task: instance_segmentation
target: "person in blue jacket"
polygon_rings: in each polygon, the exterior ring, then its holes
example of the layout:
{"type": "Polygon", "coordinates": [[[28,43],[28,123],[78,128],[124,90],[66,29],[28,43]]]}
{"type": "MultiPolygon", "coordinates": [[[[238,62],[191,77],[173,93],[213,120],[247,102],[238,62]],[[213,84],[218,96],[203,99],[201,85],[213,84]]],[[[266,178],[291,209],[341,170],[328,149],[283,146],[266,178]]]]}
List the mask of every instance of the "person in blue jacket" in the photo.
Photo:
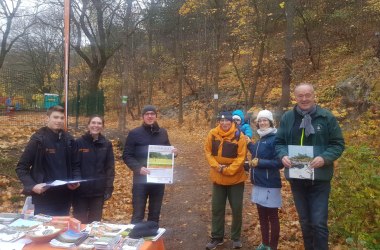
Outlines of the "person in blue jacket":
{"type": "Polygon", "coordinates": [[[233,117],[232,117],[234,121],[237,125],[237,126],[244,134],[245,135],[250,139],[252,138],[253,132],[252,134],[252,129],[248,123],[245,123],[244,114],[242,110],[236,110],[232,112],[233,117]]]}
{"type": "Polygon", "coordinates": [[[260,250],[277,249],[279,237],[280,227],[278,214],[278,210],[281,206],[282,201],[281,194],[281,183],[280,170],[283,166],[280,159],[276,158],[275,145],[275,139],[277,130],[274,126],[274,121],[272,113],[268,110],[263,110],[258,113],[257,120],[257,132],[260,138],[255,144],[248,142],[248,148],[252,156],[252,160],[250,161],[251,171],[251,181],[254,185],[252,189],[251,201],[256,204],[259,216],[262,238],[262,242],[255,250],[260,250]]]}

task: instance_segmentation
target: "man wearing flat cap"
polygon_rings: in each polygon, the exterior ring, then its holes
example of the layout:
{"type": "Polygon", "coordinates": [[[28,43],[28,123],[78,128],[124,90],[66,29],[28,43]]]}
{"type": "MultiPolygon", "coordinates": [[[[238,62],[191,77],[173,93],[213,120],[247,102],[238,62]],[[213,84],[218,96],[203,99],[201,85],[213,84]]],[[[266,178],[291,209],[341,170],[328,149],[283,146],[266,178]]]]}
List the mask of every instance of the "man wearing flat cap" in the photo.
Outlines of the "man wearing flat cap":
{"type": "MultiPolygon", "coordinates": [[[[142,114],[143,124],[140,126],[130,131],[127,137],[122,158],[127,166],[133,171],[133,176],[132,199],[133,211],[131,223],[135,224],[143,221],[144,219],[147,200],[149,200],[148,209],[148,221],[152,221],[159,222],[160,212],[164,194],[165,184],[147,183],[147,179],[146,176],[151,173],[147,168],[148,145],[162,145],[169,146],[171,145],[169,140],[167,131],[159,126],[157,122],[157,108],[152,105],[146,105],[142,110],[142,114]]],[[[173,149],[173,153],[177,155],[177,149],[173,149]]]]}

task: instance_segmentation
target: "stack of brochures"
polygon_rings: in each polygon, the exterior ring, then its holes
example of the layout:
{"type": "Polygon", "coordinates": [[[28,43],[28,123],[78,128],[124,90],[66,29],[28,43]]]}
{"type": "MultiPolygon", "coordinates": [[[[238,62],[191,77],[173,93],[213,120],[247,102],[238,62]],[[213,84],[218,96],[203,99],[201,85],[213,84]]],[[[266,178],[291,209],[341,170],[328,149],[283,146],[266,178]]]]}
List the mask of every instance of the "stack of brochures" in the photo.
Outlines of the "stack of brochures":
{"type": "Polygon", "coordinates": [[[94,244],[97,239],[98,238],[91,237],[89,237],[83,241],[78,247],[79,250],[93,250],[95,246],[94,245],[94,244]]]}
{"type": "Polygon", "coordinates": [[[17,219],[21,217],[21,214],[13,213],[0,213],[0,224],[9,224],[16,220],[17,219]]]}
{"type": "Polygon", "coordinates": [[[30,230],[38,226],[39,225],[43,224],[42,222],[29,220],[24,219],[20,218],[14,221],[10,224],[9,223],[9,227],[18,231],[22,231],[25,232],[30,230]]]}
{"type": "Polygon", "coordinates": [[[108,250],[115,249],[117,245],[120,241],[122,239],[121,235],[117,235],[115,236],[107,236],[99,237],[94,243],[94,245],[95,249],[104,250],[108,250]]]}
{"type": "Polygon", "coordinates": [[[144,239],[142,238],[138,239],[134,239],[126,237],[121,243],[119,249],[122,250],[139,250],[144,243],[144,239]]]}
{"type": "MultiPolygon", "coordinates": [[[[3,226],[5,225],[0,225],[0,244],[2,244],[4,242],[12,242],[24,236],[25,234],[24,232],[16,231],[18,230],[9,227],[3,226]]],[[[0,248],[1,250],[1,246],[0,248]]]]}
{"type": "Polygon", "coordinates": [[[84,232],[77,232],[73,230],[68,230],[58,236],[54,239],[50,241],[50,245],[54,247],[69,248],[74,247],[79,245],[88,237],[88,233],[84,232]]]}

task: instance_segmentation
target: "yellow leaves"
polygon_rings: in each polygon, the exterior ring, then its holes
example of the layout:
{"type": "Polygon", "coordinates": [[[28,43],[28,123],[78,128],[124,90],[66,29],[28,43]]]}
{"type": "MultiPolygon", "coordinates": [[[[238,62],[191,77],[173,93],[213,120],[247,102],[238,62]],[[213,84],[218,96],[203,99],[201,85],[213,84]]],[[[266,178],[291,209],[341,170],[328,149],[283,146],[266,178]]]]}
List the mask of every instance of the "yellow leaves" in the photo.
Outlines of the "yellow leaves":
{"type": "Polygon", "coordinates": [[[116,141],[113,141],[114,146],[115,158],[115,170],[114,191],[112,196],[105,204],[103,212],[103,220],[108,221],[124,223],[129,223],[131,217],[132,211],[132,203],[131,205],[132,197],[131,193],[132,183],[132,175],[129,169],[124,163],[121,158],[121,153],[117,146],[115,145],[116,141]]]}
{"type": "Polygon", "coordinates": [[[368,6],[364,7],[364,10],[370,12],[376,12],[380,13],[380,1],[376,0],[369,0],[366,5],[368,6]]]}
{"type": "Polygon", "coordinates": [[[27,142],[28,141],[30,136],[33,132],[33,129],[29,128],[22,128],[14,129],[10,128],[3,128],[0,132],[0,149],[6,150],[19,147],[24,147],[27,142]]]}
{"type": "Polygon", "coordinates": [[[272,89],[269,94],[267,98],[270,102],[278,102],[278,101],[281,97],[282,89],[280,87],[276,87],[272,89]]]}
{"type": "Polygon", "coordinates": [[[282,10],[283,9],[285,8],[285,1],[284,1],[280,3],[279,6],[282,10]]]}
{"type": "Polygon", "coordinates": [[[249,48],[243,48],[239,50],[239,54],[242,55],[248,55],[252,54],[252,50],[249,48]]]}
{"type": "Polygon", "coordinates": [[[18,212],[22,205],[23,201],[15,201],[19,199],[20,195],[20,194],[19,190],[12,185],[13,182],[17,182],[18,181],[8,176],[2,175],[0,175],[0,202],[1,212],[18,212]]]}
{"type": "Polygon", "coordinates": [[[181,7],[179,11],[179,14],[184,16],[192,13],[196,11],[201,7],[204,6],[205,2],[204,1],[196,0],[187,0],[181,7]]]}
{"type": "Polygon", "coordinates": [[[348,113],[346,109],[338,109],[340,110],[335,109],[331,111],[333,115],[337,118],[344,118],[346,117],[348,113]]]}
{"type": "Polygon", "coordinates": [[[0,188],[2,189],[6,187],[8,184],[9,186],[10,180],[4,176],[0,176],[0,188]]]}

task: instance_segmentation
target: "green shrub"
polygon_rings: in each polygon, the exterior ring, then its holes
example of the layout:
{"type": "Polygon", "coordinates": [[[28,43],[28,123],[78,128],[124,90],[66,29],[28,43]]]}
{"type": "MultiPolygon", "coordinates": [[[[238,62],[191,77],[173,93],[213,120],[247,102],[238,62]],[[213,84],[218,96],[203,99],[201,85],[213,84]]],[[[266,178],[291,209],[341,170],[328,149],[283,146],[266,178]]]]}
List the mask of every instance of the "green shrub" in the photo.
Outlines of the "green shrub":
{"type": "Polygon", "coordinates": [[[359,248],[365,247],[369,249],[378,249],[380,242],[380,234],[379,230],[380,226],[380,176],[379,171],[380,161],[375,151],[366,146],[348,146],[340,160],[335,176],[332,183],[332,189],[330,203],[330,227],[333,241],[344,236],[347,244],[359,248]]]}

